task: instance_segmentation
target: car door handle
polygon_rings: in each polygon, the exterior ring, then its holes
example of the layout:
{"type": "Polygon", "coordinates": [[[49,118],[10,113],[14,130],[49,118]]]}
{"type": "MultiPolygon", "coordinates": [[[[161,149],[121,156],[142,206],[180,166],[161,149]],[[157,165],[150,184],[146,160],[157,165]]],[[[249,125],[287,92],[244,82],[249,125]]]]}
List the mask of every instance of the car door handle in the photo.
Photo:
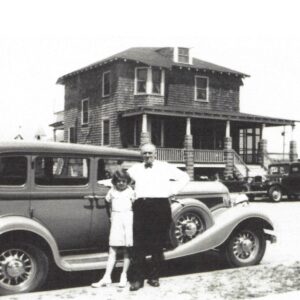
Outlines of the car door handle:
{"type": "Polygon", "coordinates": [[[96,195],[94,196],[95,202],[95,207],[98,209],[102,209],[106,207],[106,205],[104,204],[100,205],[99,202],[99,200],[104,199],[102,200],[106,199],[102,196],[98,196],[96,195]]]}
{"type": "Polygon", "coordinates": [[[88,196],[84,196],[83,198],[89,200],[89,205],[84,205],[84,208],[89,209],[93,209],[94,207],[94,203],[93,205],[94,201],[94,196],[92,195],[86,195],[88,196]]]}

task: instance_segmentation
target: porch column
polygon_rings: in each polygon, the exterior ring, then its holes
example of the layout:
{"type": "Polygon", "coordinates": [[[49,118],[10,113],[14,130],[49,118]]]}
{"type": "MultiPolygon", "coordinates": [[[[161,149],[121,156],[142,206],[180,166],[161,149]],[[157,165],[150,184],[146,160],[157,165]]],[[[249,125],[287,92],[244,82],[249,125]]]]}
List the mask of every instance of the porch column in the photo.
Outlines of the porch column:
{"type": "Polygon", "coordinates": [[[147,143],[150,143],[151,141],[150,135],[147,129],[147,114],[143,114],[142,117],[142,127],[140,139],[140,144],[143,145],[147,143]]]}
{"type": "Polygon", "coordinates": [[[186,170],[191,180],[195,179],[194,178],[194,158],[193,141],[193,137],[191,134],[191,120],[192,119],[188,118],[186,120],[186,133],[184,141],[184,146],[185,150],[184,151],[186,167],[186,170]]]}
{"type": "Polygon", "coordinates": [[[228,119],[226,122],[226,128],[224,142],[224,154],[225,166],[224,175],[225,179],[227,179],[231,177],[233,177],[234,162],[234,158],[232,148],[232,139],[230,135],[230,122],[228,119]]]}
{"type": "Polygon", "coordinates": [[[265,126],[265,124],[262,124],[261,131],[261,140],[259,141],[258,148],[258,163],[263,167],[267,167],[266,165],[265,156],[267,153],[267,139],[266,141],[264,132],[265,126]]]}
{"type": "Polygon", "coordinates": [[[297,161],[298,159],[297,148],[297,144],[295,140],[293,140],[293,136],[295,125],[292,125],[291,132],[291,138],[290,145],[289,158],[291,162],[297,161]]]}

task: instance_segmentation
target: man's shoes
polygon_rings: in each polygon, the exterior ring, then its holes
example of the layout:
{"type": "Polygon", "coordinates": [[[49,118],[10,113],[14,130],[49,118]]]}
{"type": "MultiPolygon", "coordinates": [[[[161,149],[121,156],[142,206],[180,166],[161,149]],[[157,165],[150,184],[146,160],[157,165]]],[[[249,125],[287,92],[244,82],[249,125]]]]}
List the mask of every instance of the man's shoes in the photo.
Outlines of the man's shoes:
{"type": "Polygon", "coordinates": [[[159,280],[157,279],[150,279],[146,281],[148,282],[147,283],[153,287],[159,287],[160,285],[159,280]]]}
{"type": "Polygon", "coordinates": [[[144,282],[142,281],[136,281],[131,283],[130,284],[130,289],[128,290],[132,291],[136,291],[144,286],[144,282]]]}

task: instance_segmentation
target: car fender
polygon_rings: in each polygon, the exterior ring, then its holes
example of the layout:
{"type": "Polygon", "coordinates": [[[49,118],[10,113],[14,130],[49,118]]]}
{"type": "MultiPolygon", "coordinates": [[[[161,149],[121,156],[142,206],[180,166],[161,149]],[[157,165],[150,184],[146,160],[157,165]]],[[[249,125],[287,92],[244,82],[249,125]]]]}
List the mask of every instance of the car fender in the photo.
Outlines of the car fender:
{"type": "Polygon", "coordinates": [[[199,200],[192,198],[185,198],[181,199],[171,200],[172,205],[171,206],[173,219],[183,208],[188,207],[195,207],[200,208],[202,212],[202,216],[204,219],[207,228],[211,227],[214,223],[213,217],[211,212],[209,208],[202,202],[199,200]]]}
{"type": "Polygon", "coordinates": [[[22,216],[2,216],[0,219],[0,238],[3,234],[15,231],[24,231],[32,233],[37,235],[43,239],[47,244],[50,248],[55,262],[60,268],[65,269],[62,265],[56,241],[50,231],[47,229],[40,223],[35,220],[22,216]]]}
{"type": "Polygon", "coordinates": [[[164,254],[165,259],[172,259],[202,252],[216,248],[224,244],[234,230],[239,226],[245,224],[255,225],[266,229],[273,230],[274,226],[268,216],[262,213],[249,205],[246,206],[239,205],[226,209],[221,213],[214,216],[214,225],[192,240],[175,248],[175,249],[168,251],[164,254]]]}

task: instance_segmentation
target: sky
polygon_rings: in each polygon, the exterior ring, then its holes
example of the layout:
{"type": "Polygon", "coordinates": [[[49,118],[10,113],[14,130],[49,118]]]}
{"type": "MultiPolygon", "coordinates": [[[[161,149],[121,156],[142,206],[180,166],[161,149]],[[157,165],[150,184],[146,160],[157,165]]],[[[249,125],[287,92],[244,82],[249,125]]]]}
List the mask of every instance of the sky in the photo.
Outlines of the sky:
{"type": "MultiPolygon", "coordinates": [[[[55,121],[54,112],[63,110],[64,96],[63,86],[56,84],[56,80],[63,75],[131,47],[144,46],[162,47],[169,46],[191,47],[195,57],[248,74],[240,93],[240,107],[242,112],[295,120],[300,120],[299,104],[300,98],[300,27],[299,6],[296,0],[225,0],[188,0],[184,1],[174,0],[122,0],[99,1],[93,0],[1,0],[0,5],[0,140],[12,140],[19,132],[26,139],[33,139],[36,132],[41,129],[47,134],[47,138],[52,136],[52,130],[47,126],[55,121]]],[[[282,127],[265,131],[268,139],[268,150],[272,152],[283,152],[282,127]]],[[[291,138],[297,141],[300,151],[300,122],[291,137],[291,128],[285,128],[285,151],[288,151],[288,145],[291,138]]]]}

